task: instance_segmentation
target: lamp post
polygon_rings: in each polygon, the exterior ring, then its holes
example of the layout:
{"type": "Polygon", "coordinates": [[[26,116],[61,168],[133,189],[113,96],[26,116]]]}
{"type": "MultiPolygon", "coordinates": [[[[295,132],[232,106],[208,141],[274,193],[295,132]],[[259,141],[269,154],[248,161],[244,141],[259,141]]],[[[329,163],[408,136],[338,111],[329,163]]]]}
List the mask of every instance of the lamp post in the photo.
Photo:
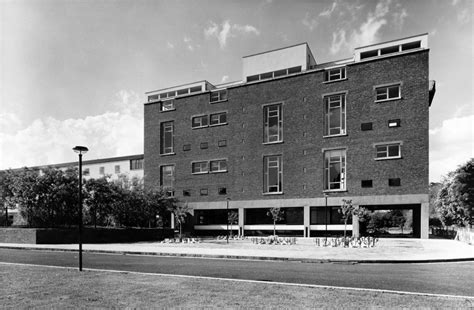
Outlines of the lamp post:
{"type": "Polygon", "coordinates": [[[79,194],[78,208],[79,214],[79,234],[78,238],[79,248],[79,271],[82,271],[82,154],[83,154],[87,153],[88,149],[87,147],[83,146],[76,146],[72,149],[75,150],[73,151],[79,154],[79,184],[78,188],[79,194]]]}
{"type": "Polygon", "coordinates": [[[327,203],[328,195],[327,193],[324,193],[325,201],[325,237],[327,241],[328,224],[328,220],[327,215],[328,215],[327,211],[328,205],[327,203]]]}
{"type": "Polygon", "coordinates": [[[226,235],[227,233],[226,240],[228,245],[229,239],[229,203],[230,199],[228,196],[226,199],[226,207],[227,213],[226,211],[227,217],[227,222],[226,235]]]}

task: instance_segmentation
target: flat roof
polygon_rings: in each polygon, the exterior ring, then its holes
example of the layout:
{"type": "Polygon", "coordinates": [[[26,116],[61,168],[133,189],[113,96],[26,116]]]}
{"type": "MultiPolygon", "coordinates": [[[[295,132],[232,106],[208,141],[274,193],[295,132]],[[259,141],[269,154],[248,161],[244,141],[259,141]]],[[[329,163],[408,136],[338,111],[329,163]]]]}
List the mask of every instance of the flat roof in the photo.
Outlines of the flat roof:
{"type": "Polygon", "coordinates": [[[271,50],[266,51],[253,54],[241,57],[244,58],[250,57],[258,55],[272,52],[285,49],[291,48],[296,46],[305,45],[309,48],[309,46],[307,42],[303,42],[305,43],[294,44],[294,45],[278,48],[271,50]]]}

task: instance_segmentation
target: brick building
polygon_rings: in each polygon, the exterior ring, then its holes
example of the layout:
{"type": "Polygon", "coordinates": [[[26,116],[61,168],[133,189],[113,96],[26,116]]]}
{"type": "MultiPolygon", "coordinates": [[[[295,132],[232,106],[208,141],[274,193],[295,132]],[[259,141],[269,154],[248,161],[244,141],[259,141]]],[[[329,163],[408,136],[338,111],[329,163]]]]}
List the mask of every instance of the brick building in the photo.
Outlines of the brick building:
{"type": "MultiPolygon", "coordinates": [[[[227,225],[227,209],[238,212],[238,221],[233,227],[236,233],[250,235],[272,231],[273,223],[267,212],[270,207],[282,207],[285,216],[277,225],[278,233],[305,236],[318,236],[327,232],[338,233],[344,229],[337,208],[347,199],[370,210],[402,210],[412,223],[412,237],[428,238],[428,143],[429,108],[435,91],[434,82],[429,82],[429,63],[428,34],[415,36],[354,49],[354,58],[318,64],[306,43],[243,57],[242,81],[218,85],[204,81],[148,92],[148,101],[145,105],[145,187],[165,186],[179,199],[194,209],[194,232],[204,234],[225,233],[227,225]]],[[[359,221],[347,226],[356,235],[359,230],[359,221]]]]}

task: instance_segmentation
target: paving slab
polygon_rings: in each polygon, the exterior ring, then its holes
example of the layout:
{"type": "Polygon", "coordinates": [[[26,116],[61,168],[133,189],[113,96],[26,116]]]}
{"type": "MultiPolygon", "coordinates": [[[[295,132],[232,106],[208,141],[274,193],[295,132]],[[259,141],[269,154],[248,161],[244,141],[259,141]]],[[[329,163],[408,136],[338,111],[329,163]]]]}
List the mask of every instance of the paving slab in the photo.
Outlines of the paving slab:
{"type": "MultiPolygon", "coordinates": [[[[380,239],[376,246],[372,248],[357,248],[323,247],[316,246],[313,238],[301,239],[294,245],[279,245],[253,244],[250,239],[240,240],[230,240],[228,244],[223,240],[205,240],[200,243],[170,243],[150,242],[103,244],[83,244],[83,251],[92,252],[150,255],[239,259],[280,260],[319,262],[387,263],[445,262],[452,261],[474,261],[474,246],[454,240],[432,239],[380,239]]],[[[78,250],[78,244],[22,244],[0,243],[0,248],[74,251],[78,250]]]]}

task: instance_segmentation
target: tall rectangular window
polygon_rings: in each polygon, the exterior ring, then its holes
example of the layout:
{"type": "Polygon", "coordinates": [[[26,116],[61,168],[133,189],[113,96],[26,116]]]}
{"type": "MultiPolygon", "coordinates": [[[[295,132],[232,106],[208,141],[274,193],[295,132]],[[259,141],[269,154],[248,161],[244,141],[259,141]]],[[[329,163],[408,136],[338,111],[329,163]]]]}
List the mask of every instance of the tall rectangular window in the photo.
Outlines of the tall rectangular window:
{"type": "Polygon", "coordinates": [[[175,175],[175,166],[173,165],[164,165],[166,166],[161,166],[160,171],[160,184],[165,190],[168,194],[173,193],[172,189],[173,189],[174,185],[175,175]]]}
{"type": "Polygon", "coordinates": [[[283,134],[282,111],[282,104],[276,104],[264,106],[264,143],[280,142],[283,141],[283,134]]]}
{"type": "Polygon", "coordinates": [[[328,96],[324,98],[325,118],[325,122],[324,135],[327,136],[337,135],[341,135],[346,133],[346,98],[345,94],[339,94],[335,95],[328,96]]]}
{"type": "Polygon", "coordinates": [[[381,101],[397,99],[401,98],[401,89],[400,84],[396,84],[394,85],[385,86],[377,87],[375,88],[376,92],[376,102],[381,101]]]}
{"type": "Polygon", "coordinates": [[[120,173],[120,165],[115,165],[114,169],[115,167],[115,173],[118,174],[120,173]]]}
{"type": "Polygon", "coordinates": [[[165,122],[161,123],[161,154],[170,154],[174,152],[174,128],[173,121],[169,121],[171,122],[165,122]]]}
{"type": "Polygon", "coordinates": [[[100,167],[99,170],[99,174],[104,175],[105,173],[105,167],[100,167]]]}
{"type": "Polygon", "coordinates": [[[268,156],[264,157],[264,193],[282,193],[282,155],[275,155],[273,156],[268,156]]]}
{"type": "Polygon", "coordinates": [[[324,190],[346,190],[346,178],[345,180],[346,172],[346,149],[340,150],[330,150],[324,152],[324,190]]]}

